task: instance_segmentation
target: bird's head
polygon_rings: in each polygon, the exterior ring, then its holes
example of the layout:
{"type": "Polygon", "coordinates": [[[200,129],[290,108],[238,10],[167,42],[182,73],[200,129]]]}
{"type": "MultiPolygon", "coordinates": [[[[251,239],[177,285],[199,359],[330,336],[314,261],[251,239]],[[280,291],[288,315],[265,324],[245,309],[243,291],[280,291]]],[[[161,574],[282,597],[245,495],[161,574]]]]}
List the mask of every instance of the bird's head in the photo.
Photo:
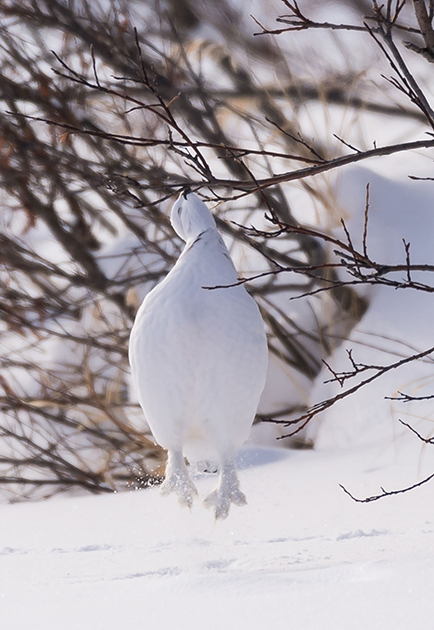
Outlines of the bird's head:
{"type": "Polygon", "coordinates": [[[208,208],[200,199],[196,194],[192,193],[187,188],[178,198],[172,208],[170,218],[173,228],[179,237],[186,241],[197,238],[198,235],[208,229],[216,229],[216,224],[214,219],[208,208]]]}

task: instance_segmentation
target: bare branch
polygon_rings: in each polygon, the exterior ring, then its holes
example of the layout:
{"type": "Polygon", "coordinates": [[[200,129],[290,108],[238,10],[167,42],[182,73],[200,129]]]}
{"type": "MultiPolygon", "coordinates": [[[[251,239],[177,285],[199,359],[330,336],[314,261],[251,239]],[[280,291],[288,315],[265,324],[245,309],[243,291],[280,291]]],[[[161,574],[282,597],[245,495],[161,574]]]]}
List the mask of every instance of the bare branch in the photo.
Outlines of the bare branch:
{"type": "Polygon", "coordinates": [[[356,502],[361,503],[369,503],[383,498],[406,493],[415,489],[425,484],[434,478],[434,473],[419,482],[401,489],[397,490],[386,491],[385,489],[381,488],[381,493],[376,495],[371,496],[361,499],[356,497],[352,494],[341,484],[339,484],[343,491],[352,499],[356,502]]]}

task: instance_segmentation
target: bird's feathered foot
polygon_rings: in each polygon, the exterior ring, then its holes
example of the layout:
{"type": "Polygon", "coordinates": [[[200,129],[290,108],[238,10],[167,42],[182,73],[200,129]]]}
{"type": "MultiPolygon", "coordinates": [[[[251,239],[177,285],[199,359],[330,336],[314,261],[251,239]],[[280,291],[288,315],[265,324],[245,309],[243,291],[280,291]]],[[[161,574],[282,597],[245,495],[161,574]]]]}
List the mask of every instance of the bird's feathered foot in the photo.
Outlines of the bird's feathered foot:
{"type": "Polygon", "coordinates": [[[239,488],[234,491],[229,493],[219,488],[218,488],[208,495],[204,501],[204,506],[208,508],[214,508],[215,520],[222,520],[228,516],[231,503],[241,506],[247,504],[247,501],[244,493],[239,490],[239,488]]]}
{"type": "Polygon", "coordinates": [[[183,458],[182,452],[177,452],[169,451],[168,456],[168,461],[166,467],[165,479],[160,488],[161,495],[165,496],[173,492],[177,495],[179,504],[191,508],[195,497],[197,496],[197,490],[190,478],[188,471],[183,458]]]}
{"type": "Polygon", "coordinates": [[[219,482],[216,489],[207,496],[204,502],[205,507],[214,508],[215,520],[227,518],[231,503],[242,506],[248,503],[244,494],[239,488],[239,484],[235,468],[235,464],[232,460],[224,463],[221,468],[219,482]]]}

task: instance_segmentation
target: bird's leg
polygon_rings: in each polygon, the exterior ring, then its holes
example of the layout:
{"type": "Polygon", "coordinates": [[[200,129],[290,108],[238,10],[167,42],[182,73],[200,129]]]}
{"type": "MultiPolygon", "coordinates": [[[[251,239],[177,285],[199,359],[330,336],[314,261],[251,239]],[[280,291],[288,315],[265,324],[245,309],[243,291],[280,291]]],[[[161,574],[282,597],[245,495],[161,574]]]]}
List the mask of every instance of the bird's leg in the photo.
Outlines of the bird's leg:
{"type": "Polygon", "coordinates": [[[204,501],[204,506],[214,508],[215,519],[223,519],[227,517],[231,503],[241,506],[247,503],[246,498],[239,488],[239,484],[236,472],[235,457],[224,457],[221,462],[219,479],[217,487],[204,501]]]}
{"type": "Polygon", "coordinates": [[[182,451],[169,449],[164,481],[160,488],[160,494],[167,495],[174,491],[178,497],[178,502],[182,505],[191,507],[195,496],[197,496],[197,490],[190,478],[184,459],[182,451]]]}

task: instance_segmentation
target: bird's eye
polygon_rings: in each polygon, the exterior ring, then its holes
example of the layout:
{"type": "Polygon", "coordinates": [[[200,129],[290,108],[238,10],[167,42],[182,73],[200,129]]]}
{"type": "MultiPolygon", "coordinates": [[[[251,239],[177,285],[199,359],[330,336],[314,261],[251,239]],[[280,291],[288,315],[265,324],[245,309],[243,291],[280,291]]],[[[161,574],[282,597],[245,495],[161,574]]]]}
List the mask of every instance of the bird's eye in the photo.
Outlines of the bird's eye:
{"type": "Polygon", "coordinates": [[[182,206],[179,206],[178,210],[178,214],[180,217],[182,210],[182,206]]]}

